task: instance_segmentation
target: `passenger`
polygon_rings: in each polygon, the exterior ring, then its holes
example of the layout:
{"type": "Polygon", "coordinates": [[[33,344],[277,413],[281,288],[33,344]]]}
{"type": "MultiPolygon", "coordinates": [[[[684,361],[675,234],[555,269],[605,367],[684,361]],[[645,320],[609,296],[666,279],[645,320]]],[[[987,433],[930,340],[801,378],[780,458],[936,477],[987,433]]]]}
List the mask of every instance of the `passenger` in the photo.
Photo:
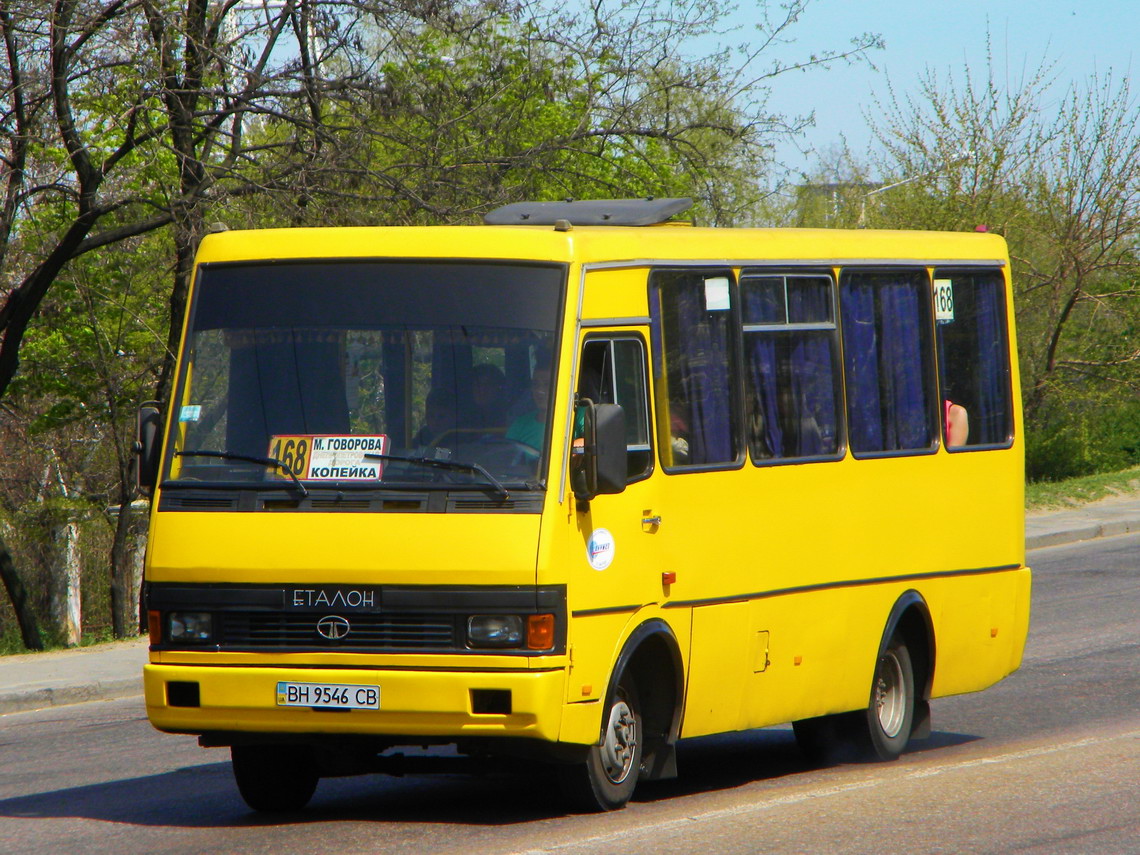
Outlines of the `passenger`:
{"type": "Polygon", "coordinates": [[[690,451],[688,422],[681,409],[686,405],[679,401],[670,401],[670,446],[673,465],[681,465],[690,463],[690,451]]]}
{"type": "Polygon", "coordinates": [[[549,395],[550,369],[542,367],[536,367],[531,379],[531,393],[534,409],[520,415],[511,424],[505,433],[506,438],[526,445],[537,450],[541,449],[546,430],[547,412],[549,395]]]}
{"type": "Polygon", "coordinates": [[[453,397],[438,389],[434,389],[428,394],[425,404],[425,422],[413,438],[414,444],[420,446],[432,446],[437,445],[440,439],[446,434],[455,430],[457,426],[455,406],[453,397]]]}
{"type": "Polygon", "coordinates": [[[949,400],[944,400],[946,440],[947,447],[957,447],[966,445],[968,440],[969,428],[968,413],[964,407],[949,400]]]}
{"type": "Polygon", "coordinates": [[[480,429],[493,430],[500,430],[506,426],[507,416],[506,383],[502,370],[495,365],[484,363],[474,367],[472,373],[472,396],[474,404],[473,426],[480,429]]]}

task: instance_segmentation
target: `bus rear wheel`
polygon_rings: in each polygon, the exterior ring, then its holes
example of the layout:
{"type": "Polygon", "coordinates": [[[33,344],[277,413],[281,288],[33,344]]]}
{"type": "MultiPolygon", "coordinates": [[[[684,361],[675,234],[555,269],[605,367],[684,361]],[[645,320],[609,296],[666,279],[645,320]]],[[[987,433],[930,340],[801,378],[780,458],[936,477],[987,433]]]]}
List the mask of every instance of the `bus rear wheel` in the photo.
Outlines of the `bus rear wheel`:
{"type": "Polygon", "coordinates": [[[607,719],[602,741],[588,749],[584,761],[559,767],[559,778],[562,791],[571,807],[587,812],[596,812],[620,809],[630,800],[639,778],[643,745],[643,725],[636,688],[632,681],[623,678],[614,692],[607,715],[607,719]]]}
{"type": "Polygon", "coordinates": [[[905,749],[912,731],[916,700],[914,669],[906,644],[896,636],[878,658],[873,678],[869,705],[866,714],[864,743],[871,758],[886,761],[897,759],[905,749]]]}
{"type": "Polygon", "coordinates": [[[262,745],[238,745],[230,747],[233,771],[240,794],[248,806],[257,811],[271,813],[285,813],[299,811],[307,805],[315,791],[319,776],[313,752],[304,746],[262,745]]]}

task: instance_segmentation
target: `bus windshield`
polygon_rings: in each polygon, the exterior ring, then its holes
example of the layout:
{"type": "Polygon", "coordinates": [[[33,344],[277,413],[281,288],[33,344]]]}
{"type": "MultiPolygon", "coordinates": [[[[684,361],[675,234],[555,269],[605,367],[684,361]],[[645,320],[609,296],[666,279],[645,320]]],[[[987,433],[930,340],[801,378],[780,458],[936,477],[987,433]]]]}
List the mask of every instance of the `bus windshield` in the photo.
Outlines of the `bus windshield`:
{"type": "Polygon", "coordinates": [[[502,482],[538,488],[548,448],[553,356],[566,270],[556,265],[463,262],[301,261],[266,264],[203,264],[199,269],[166,465],[166,482],[248,484],[275,489],[366,486],[503,490],[502,482]]]}

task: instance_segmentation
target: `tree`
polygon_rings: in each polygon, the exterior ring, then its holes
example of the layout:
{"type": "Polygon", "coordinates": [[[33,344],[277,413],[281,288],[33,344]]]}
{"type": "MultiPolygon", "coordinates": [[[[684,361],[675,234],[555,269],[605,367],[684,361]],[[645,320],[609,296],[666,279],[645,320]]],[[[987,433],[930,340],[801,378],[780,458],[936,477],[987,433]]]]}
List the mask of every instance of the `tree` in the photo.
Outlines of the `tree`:
{"type": "MultiPolygon", "coordinates": [[[[243,142],[244,124],[256,113],[295,117],[301,127],[311,126],[313,85],[307,35],[315,2],[289,0],[265,18],[246,19],[235,0],[214,4],[194,0],[183,7],[158,0],[129,4],[115,0],[105,5],[62,0],[49,7],[38,0],[0,0],[0,29],[4,37],[3,110],[0,119],[3,205],[0,209],[0,274],[13,283],[0,306],[0,397],[10,388],[26,333],[49,290],[70,262],[89,252],[171,225],[174,237],[174,285],[170,292],[171,318],[179,318],[184,302],[193,250],[200,234],[204,203],[236,193],[264,191],[264,186],[244,183],[242,168],[251,154],[243,142]],[[299,57],[280,65],[270,64],[275,50],[290,31],[296,36],[299,57]]],[[[114,608],[117,635],[133,624],[134,605],[119,596],[114,608]]],[[[0,564],[15,571],[7,548],[0,540],[0,564]]],[[[128,502],[118,520],[125,533],[131,523],[128,502]]],[[[168,356],[177,340],[175,320],[167,336],[168,356]]],[[[166,393],[170,367],[159,378],[159,395],[166,393]]]]}

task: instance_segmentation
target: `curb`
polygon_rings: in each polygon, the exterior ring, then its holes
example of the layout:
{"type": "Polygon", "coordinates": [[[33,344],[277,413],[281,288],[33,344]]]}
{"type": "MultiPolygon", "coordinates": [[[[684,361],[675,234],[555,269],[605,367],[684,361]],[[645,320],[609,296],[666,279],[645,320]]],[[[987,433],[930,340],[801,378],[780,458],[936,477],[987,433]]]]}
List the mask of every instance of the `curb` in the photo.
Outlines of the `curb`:
{"type": "Polygon", "coordinates": [[[142,695],[143,691],[141,674],[137,677],[104,680],[84,685],[60,687],[45,686],[7,694],[0,694],[0,715],[11,713],[78,704],[98,700],[109,700],[142,695]]]}
{"type": "Polygon", "coordinates": [[[1073,527],[1065,530],[1029,535],[1025,538],[1027,551],[1036,549],[1068,544],[1083,541],[1140,532],[1140,520],[1131,520],[1124,519],[1101,523],[1090,523],[1086,525],[1073,527]]]}

